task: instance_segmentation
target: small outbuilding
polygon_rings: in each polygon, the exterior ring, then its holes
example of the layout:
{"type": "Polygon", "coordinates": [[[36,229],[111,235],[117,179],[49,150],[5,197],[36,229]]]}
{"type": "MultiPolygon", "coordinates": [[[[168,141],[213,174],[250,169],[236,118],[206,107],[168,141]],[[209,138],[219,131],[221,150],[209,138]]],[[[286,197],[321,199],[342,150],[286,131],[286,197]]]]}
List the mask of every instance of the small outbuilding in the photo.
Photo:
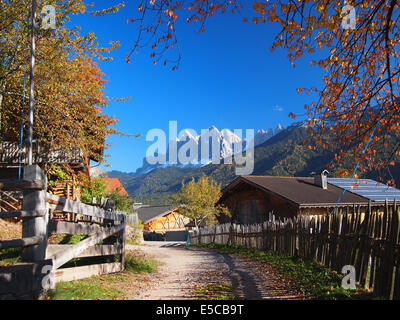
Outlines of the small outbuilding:
{"type": "MultiPolygon", "coordinates": [[[[135,209],[138,214],[138,217],[142,222],[144,226],[144,236],[149,235],[149,232],[160,235],[165,239],[173,241],[178,240],[184,241],[186,237],[187,231],[186,225],[190,222],[190,219],[180,214],[179,213],[177,208],[172,205],[162,205],[158,206],[142,206],[135,209]]],[[[152,237],[156,239],[161,237],[152,237]]]]}

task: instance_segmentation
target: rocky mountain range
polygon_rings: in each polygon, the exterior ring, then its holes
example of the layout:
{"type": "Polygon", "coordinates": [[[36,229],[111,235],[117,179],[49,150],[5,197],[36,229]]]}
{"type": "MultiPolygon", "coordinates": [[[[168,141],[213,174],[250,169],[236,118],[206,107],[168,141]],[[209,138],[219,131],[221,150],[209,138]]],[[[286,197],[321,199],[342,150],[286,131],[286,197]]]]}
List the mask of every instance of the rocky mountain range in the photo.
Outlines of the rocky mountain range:
{"type": "MultiPolygon", "coordinates": [[[[183,130],[178,138],[174,141],[174,146],[170,143],[167,148],[167,152],[165,156],[160,158],[166,158],[166,163],[155,163],[155,158],[160,156],[157,154],[153,157],[144,157],[142,166],[133,173],[129,173],[133,176],[139,176],[148,173],[157,168],[165,168],[173,165],[182,168],[197,167],[207,165],[213,161],[217,162],[221,159],[231,157],[236,153],[244,151],[249,144],[248,137],[243,137],[247,132],[241,132],[237,133],[227,129],[218,130],[215,126],[211,126],[207,130],[203,130],[199,135],[189,130],[183,130]],[[175,162],[172,163],[168,160],[175,158],[171,155],[176,155],[175,162]]],[[[266,141],[285,129],[282,125],[278,124],[274,130],[271,128],[257,130],[252,139],[255,147],[262,144],[266,141]]]]}

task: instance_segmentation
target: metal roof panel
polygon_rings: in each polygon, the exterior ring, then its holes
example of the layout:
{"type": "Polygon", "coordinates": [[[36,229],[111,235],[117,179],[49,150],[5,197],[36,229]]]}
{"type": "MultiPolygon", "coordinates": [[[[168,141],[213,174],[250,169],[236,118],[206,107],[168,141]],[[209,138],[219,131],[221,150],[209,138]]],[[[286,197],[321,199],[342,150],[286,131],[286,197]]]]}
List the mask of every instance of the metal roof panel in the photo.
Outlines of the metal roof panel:
{"type": "Polygon", "coordinates": [[[392,201],[395,199],[400,201],[400,190],[389,186],[385,184],[369,179],[362,179],[340,178],[327,178],[327,182],[333,185],[344,189],[347,188],[347,191],[351,192],[369,199],[373,201],[386,201],[384,200],[392,201]]]}

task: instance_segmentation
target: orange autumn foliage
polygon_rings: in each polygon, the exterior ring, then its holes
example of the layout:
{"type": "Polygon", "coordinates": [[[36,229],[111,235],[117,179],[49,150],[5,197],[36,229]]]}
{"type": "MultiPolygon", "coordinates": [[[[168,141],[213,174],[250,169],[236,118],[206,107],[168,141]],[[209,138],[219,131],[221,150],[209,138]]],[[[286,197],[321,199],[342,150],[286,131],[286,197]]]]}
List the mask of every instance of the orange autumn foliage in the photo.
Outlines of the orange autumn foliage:
{"type": "MultiPolygon", "coordinates": [[[[295,61],[307,54],[313,66],[317,66],[324,71],[323,83],[320,88],[299,88],[298,93],[312,93],[318,97],[316,101],[311,101],[306,107],[310,124],[309,131],[322,148],[337,153],[334,166],[347,168],[351,171],[357,165],[356,157],[361,161],[360,173],[370,170],[390,169],[388,165],[399,158],[400,145],[397,141],[400,134],[399,76],[400,70],[400,25],[398,21],[400,17],[399,0],[386,0],[382,1],[370,0],[359,2],[350,1],[345,4],[354,5],[356,11],[354,29],[344,28],[341,23],[348,18],[343,2],[335,0],[244,1],[236,0],[229,1],[221,0],[211,1],[185,0],[181,1],[147,0],[140,3],[139,8],[140,16],[135,20],[139,25],[139,32],[132,53],[147,41],[174,45],[175,58],[162,60],[173,64],[173,70],[179,66],[181,55],[176,33],[176,23],[181,18],[190,23],[197,23],[200,30],[204,30],[207,19],[212,16],[229,12],[242,14],[244,6],[252,8],[255,17],[241,17],[241,21],[252,21],[257,24],[271,22],[279,25],[280,29],[270,49],[283,48],[288,52],[288,60],[294,67],[295,61]],[[371,140],[364,157],[360,157],[374,131],[374,135],[371,140]],[[335,139],[327,139],[327,133],[335,139]],[[172,38],[166,37],[168,33],[172,34],[172,38]],[[154,26],[150,31],[149,25],[154,26]]],[[[156,61],[166,55],[171,46],[159,48],[155,55],[156,61]]],[[[291,112],[288,117],[296,118],[291,112]]]]}

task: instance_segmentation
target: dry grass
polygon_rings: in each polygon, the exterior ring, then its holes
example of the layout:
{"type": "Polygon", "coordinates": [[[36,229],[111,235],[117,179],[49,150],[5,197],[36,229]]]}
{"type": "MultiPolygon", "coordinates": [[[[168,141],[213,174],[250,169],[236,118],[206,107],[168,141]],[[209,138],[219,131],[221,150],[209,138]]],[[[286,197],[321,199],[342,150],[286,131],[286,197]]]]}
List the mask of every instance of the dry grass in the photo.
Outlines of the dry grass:
{"type": "Polygon", "coordinates": [[[22,224],[21,222],[15,223],[13,223],[0,219],[0,241],[3,240],[20,239],[22,236],[22,224]]]}

